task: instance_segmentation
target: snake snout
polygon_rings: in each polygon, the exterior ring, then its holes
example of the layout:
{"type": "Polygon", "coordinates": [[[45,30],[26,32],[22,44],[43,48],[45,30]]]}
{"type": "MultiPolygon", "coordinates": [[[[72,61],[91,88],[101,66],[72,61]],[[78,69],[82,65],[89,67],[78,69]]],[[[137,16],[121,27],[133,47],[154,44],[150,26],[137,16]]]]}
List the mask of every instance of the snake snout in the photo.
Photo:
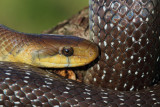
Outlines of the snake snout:
{"type": "Polygon", "coordinates": [[[74,53],[73,56],[69,57],[69,67],[74,67],[83,66],[90,63],[96,59],[98,57],[99,53],[99,49],[97,45],[96,44],[86,40],[84,40],[84,41],[78,44],[78,46],[76,46],[72,49],[74,49],[74,53]]]}

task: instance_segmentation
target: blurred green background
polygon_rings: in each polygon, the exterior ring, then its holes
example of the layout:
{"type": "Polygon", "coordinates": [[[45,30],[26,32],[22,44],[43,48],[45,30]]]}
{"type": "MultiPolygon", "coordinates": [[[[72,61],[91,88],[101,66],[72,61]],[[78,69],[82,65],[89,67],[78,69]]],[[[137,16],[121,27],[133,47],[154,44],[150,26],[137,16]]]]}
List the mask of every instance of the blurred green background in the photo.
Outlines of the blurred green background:
{"type": "Polygon", "coordinates": [[[58,22],[60,22],[71,17],[71,16],[75,14],[80,10],[87,6],[88,6],[88,0],[1,0],[0,3],[0,24],[3,24],[13,29],[15,29],[22,32],[31,33],[41,33],[41,32],[50,28],[58,24],[58,22]]]}

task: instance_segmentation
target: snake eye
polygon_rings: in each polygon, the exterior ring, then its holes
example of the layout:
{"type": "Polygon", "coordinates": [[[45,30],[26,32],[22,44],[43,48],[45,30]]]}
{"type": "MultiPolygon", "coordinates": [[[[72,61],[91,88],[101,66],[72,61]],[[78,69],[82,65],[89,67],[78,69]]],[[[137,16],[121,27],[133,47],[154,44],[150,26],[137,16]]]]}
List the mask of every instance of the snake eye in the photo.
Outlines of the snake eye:
{"type": "Polygon", "coordinates": [[[64,47],[62,50],[62,54],[68,57],[68,56],[72,56],[74,52],[73,48],[71,47],[64,47]]]}

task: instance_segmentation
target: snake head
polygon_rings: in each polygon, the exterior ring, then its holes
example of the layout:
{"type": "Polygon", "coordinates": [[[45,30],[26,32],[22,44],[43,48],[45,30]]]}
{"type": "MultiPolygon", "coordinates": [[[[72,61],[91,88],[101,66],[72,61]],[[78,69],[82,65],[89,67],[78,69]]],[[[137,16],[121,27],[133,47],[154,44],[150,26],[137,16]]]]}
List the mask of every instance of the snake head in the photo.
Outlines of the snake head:
{"type": "Polygon", "coordinates": [[[3,41],[9,41],[11,42],[5,42],[10,44],[5,44],[4,48],[3,55],[0,54],[0,61],[19,62],[24,63],[39,67],[57,68],[72,67],[77,67],[82,66],[88,64],[97,58],[99,54],[99,49],[97,45],[96,44],[84,39],[78,37],[72,36],[53,35],[45,34],[30,34],[18,32],[6,27],[7,26],[0,25],[1,37],[4,37],[3,41]]]}
{"type": "Polygon", "coordinates": [[[99,53],[99,49],[97,45],[96,44],[84,39],[78,37],[70,36],[66,36],[54,35],[50,36],[46,35],[47,36],[42,36],[40,41],[44,41],[42,42],[37,44],[41,44],[41,47],[35,44],[36,49],[35,49],[31,52],[32,54],[32,60],[31,65],[33,65],[41,67],[56,68],[72,67],[76,67],[83,66],[90,63],[98,57],[99,53]]]}

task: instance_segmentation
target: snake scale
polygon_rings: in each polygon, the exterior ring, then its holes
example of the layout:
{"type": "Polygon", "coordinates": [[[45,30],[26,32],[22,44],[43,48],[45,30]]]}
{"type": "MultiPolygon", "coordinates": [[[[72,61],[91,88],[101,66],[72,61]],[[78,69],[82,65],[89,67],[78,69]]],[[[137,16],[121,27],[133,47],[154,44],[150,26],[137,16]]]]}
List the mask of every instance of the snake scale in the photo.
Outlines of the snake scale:
{"type": "Polygon", "coordinates": [[[96,44],[80,38],[71,36],[64,37],[66,36],[44,35],[45,34],[37,35],[21,33],[9,29],[1,25],[0,27],[1,53],[0,60],[6,62],[0,62],[0,105],[9,106],[41,106],[48,107],[52,106],[59,107],[57,106],[66,107],[102,107],[106,106],[111,107],[127,107],[131,106],[136,107],[138,106],[147,107],[155,106],[156,107],[160,106],[160,86],[158,82],[160,73],[160,17],[160,0],[89,0],[90,4],[89,8],[90,12],[89,16],[90,28],[90,37],[96,44]],[[85,65],[91,62],[93,60],[93,65],[88,65],[89,67],[84,76],[84,83],[89,85],[85,85],[50,73],[46,75],[43,70],[32,66],[31,65],[42,67],[51,67],[51,66],[63,68],[64,67],[72,67],[85,65]],[[97,47],[96,43],[100,47],[100,51],[97,47]],[[26,62],[30,65],[21,64],[26,62]],[[99,54],[99,58],[95,59],[99,54]],[[76,66],[72,63],[78,64],[76,66]],[[30,51],[30,54],[26,53],[30,51]],[[13,62],[7,62],[11,60],[13,62]],[[16,63],[21,62],[23,63],[16,63]]]}

